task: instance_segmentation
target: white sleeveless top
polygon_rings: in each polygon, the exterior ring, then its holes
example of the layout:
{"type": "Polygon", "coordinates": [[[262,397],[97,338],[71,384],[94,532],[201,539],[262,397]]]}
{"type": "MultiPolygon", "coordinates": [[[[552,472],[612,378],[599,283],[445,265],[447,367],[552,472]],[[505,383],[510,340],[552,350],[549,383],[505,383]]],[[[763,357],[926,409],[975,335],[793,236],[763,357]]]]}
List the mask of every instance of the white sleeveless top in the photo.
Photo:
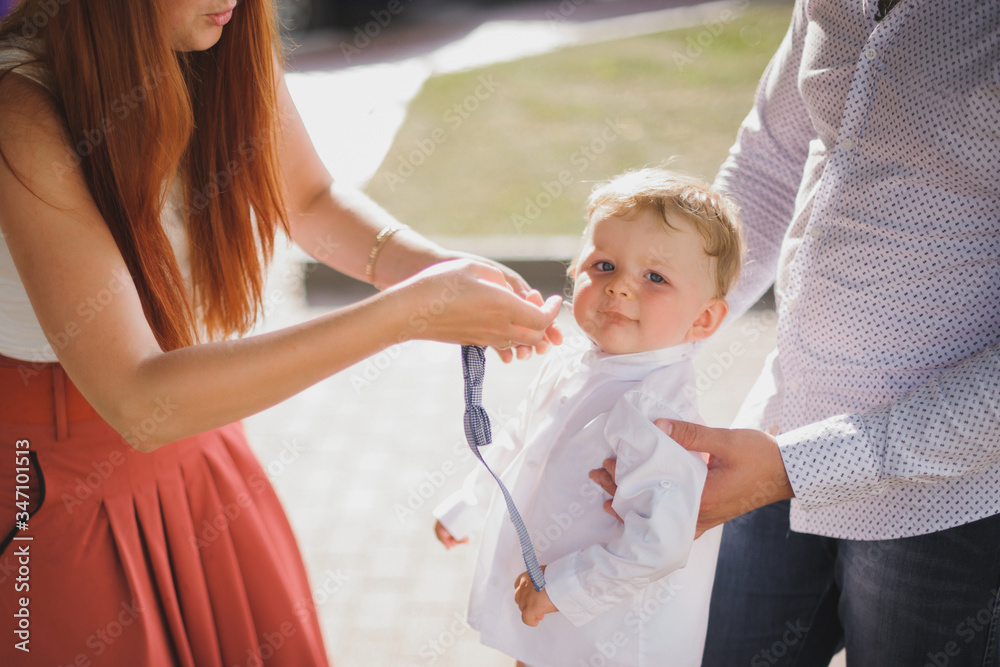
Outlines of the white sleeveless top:
{"type": "MultiPolygon", "coordinates": [[[[46,362],[58,360],[35,315],[4,238],[0,234],[0,354],[25,361],[46,362]]],[[[44,44],[40,38],[27,39],[17,34],[0,40],[0,73],[21,64],[15,72],[35,81],[47,88],[50,92],[54,91],[51,74],[43,64],[23,64],[35,59],[44,51],[44,44]]],[[[183,193],[179,179],[175,180],[160,220],[172,246],[187,287],[191,290],[191,277],[186,225],[181,214],[183,207],[183,193]]]]}

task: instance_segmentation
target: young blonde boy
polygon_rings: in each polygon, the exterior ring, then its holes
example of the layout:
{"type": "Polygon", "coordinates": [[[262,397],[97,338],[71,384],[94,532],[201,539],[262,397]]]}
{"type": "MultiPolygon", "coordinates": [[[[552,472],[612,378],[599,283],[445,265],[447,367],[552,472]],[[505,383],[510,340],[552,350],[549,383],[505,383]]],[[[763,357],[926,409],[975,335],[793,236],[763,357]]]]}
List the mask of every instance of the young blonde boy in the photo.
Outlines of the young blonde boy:
{"type": "Polygon", "coordinates": [[[738,278],[743,248],[735,207],[701,181],[658,168],[624,174],[595,189],[588,202],[587,225],[579,255],[573,264],[573,315],[589,344],[566,345],[543,365],[518,413],[488,449],[488,461],[502,476],[522,514],[545,570],[546,588],[535,592],[526,574],[517,539],[493,479],[482,469],[472,472],[464,487],[435,510],[437,535],[449,549],[481,525],[484,532],[468,613],[469,623],[480,631],[482,642],[534,667],[598,667],[612,665],[700,665],[721,526],[694,540],[700,496],[707,470],[704,460],[680,447],[652,423],[662,417],[699,422],[690,357],[695,343],[713,334],[729,311],[724,296],[738,278]],[[587,479],[588,471],[610,456],[617,459],[617,490],[612,506],[622,522],[603,511],[604,494],[587,479]]]}

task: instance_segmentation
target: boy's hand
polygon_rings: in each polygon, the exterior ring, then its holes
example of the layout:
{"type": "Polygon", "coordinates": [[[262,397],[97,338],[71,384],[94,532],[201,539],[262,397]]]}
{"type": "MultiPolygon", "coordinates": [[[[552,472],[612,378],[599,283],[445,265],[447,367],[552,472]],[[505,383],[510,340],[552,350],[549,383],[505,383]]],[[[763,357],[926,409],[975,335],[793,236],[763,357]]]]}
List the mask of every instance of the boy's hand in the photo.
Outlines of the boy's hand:
{"type": "MultiPolygon", "coordinates": [[[[540,591],[535,590],[528,573],[524,571],[517,579],[515,583],[515,601],[522,612],[522,623],[536,628],[545,614],[559,611],[557,607],[551,602],[547,593],[544,589],[540,591]]],[[[543,573],[545,568],[542,566],[543,573]]]]}
{"type": "Polygon", "coordinates": [[[440,521],[436,521],[434,529],[437,537],[443,544],[448,549],[459,544],[467,543],[469,540],[468,536],[460,540],[456,540],[444,526],[440,521]]]}

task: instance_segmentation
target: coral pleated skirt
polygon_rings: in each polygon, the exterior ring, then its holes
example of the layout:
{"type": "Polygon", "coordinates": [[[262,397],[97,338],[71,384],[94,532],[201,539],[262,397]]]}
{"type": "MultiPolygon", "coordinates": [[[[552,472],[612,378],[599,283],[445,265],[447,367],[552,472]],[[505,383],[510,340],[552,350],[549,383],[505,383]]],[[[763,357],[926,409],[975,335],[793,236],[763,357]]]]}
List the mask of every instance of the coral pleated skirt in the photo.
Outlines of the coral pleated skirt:
{"type": "MultiPolygon", "coordinates": [[[[307,666],[328,664],[304,566],[290,525],[262,467],[248,447],[242,426],[239,422],[160,447],[153,453],[140,453],[98,416],[57,364],[34,364],[0,356],[0,565],[0,665],[230,666],[307,666]]],[[[166,401],[128,436],[140,439],[177,408],[166,401]]]]}

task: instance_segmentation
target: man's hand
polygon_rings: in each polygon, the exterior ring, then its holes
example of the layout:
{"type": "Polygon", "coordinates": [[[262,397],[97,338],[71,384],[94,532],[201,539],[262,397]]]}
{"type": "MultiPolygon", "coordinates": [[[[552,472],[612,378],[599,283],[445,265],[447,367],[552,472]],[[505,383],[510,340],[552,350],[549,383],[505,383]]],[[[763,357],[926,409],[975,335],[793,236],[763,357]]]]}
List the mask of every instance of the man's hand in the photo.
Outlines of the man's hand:
{"type": "Polygon", "coordinates": [[[604,459],[602,468],[591,470],[589,474],[589,478],[600,486],[608,494],[613,497],[603,503],[603,509],[617,519],[623,522],[623,520],[612,507],[612,501],[617,489],[614,477],[616,468],[616,459],[612,458],[604,459]]]}
{"type": "Polygon", "coordinates": [[[776,439],[765,432],[750,429],[738,430],[711,428],[686,422],[661,419],[654,422],[658,427],[688,451],[708,453],[708,474],[702,495],[696,537],[711,528],[765,505],[794,496],[780,453],[776,439]]]}
{"type": "MultiPolygon", "coordinates": [[[[522,612],[522,622],[528,626],[537,627],[545,614],[558,611],[545,590],[539,591],[535,590],[528,573],[524,572],[517,577],[515,584],[515,601],[522,612]]],[[[545,566],[541,566],[544,573],[545,566]]]]}
{"type": "Polygon", "coordinates": [[[446,529],[440,521],[436,521],[434,528],[437,537],[448,550],[458,544],[468,543],[469,539],[468,537],[458,540],[452,536],[450,532],[446,529]]]}

